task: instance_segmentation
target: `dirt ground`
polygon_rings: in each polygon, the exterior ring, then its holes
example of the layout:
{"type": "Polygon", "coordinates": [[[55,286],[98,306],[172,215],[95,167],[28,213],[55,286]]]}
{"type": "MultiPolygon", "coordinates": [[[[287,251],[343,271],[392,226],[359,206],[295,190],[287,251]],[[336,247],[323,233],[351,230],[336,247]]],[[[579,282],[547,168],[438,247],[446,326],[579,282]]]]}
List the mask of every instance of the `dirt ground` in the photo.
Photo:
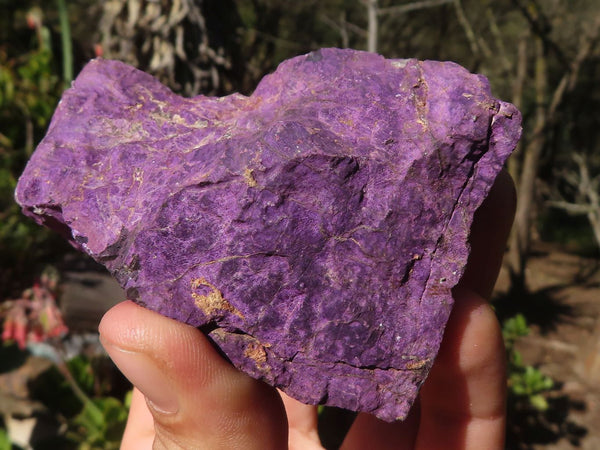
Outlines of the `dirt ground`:
{"type": "Polygon", "coordinates": [[[509,317],[519,309],[526,317],[531,329],[530,335],[521,339],[517,347],[527,364],[533,365],[554,379],[556,385],[547,395],[550,406],[546,413],[516,415],[510,418],[512,434],[519,439],[519,444],[510,444],[508,448],[553,450],[574,449],[600,450],[600,263],[598,259],[580,257],[560,250],[555,247],[540,245],[529,264],[527,274],[530,293],[514,299],[507,295],[508,277],[504,269],[498,281],[495,304],[501,317],[509,317]]]}

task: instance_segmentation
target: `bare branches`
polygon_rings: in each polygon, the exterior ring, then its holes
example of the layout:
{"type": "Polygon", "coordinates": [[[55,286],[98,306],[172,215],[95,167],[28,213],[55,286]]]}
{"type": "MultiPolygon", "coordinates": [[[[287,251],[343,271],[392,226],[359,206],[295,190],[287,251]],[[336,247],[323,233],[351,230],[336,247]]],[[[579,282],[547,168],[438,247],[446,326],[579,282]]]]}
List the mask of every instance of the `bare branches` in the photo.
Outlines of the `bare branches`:
{"type": "Polygon", "coordinates": [[[367,7],[368,27],[367,46],[367,50],[371,52],[377,52],[378,42],[378,17],[379,13],[378,6],[378,0],[366,0],[367,7]]]}
{"type": "Polygon", "coordinates": [[[468,40],[473,54],[477,55],[481,54],[488,59],[492,57],[492,53],[486,42],[484,41],[482,37],[477,37],[465,13],[460,0],[455,0],[453,1],[458,21],[463,29],[468,40]]]}
{"type": "Polygon", "coordinates": [[[508,58],[501,31],[500,30],[495,16],[491,7],[486,8],[486,16],[488,20],[489,26],[490,31],[494,39],[496,48],[497,48],[499,54],[498,56],[501,63],[504,72],[507,76],[511,72],[512,66],[511,62],[508,58]]]}
{"type": "Polygon", "coordinates": [[[414,11],[446,4],[454,2],[456,0],[422,0],[400,5],[383,8],[379,8],[378,4],[378,0],[360,0],[367,8],[368,27],[367,38],[367,49],[371,52],[376,52],[378,47],[378,39],[379,17],[384,15],[391,16],[399,15],[414,11]]]}
{"type": "Polygon", "coordinates": [[[530,2],[527,7],[522,4],[522,0],[513,0],[513,2],[519,9],[529,24],[533,34],[541,38],[546,48],[552,49],[560,63],[565,66],[568,66],[568,60],[565,56],[561,48],[549,37],[550,23],[546,16],[542,14],[536,1],[530,2]]]}
{"type": "Polygon", "coordinates": [[[547,109],[545,120],[538,123],[534,131],[534,135],[542,133],[547,126],[551,125],[555,118],[558,109],[566,93],[574,89],[578,78],[580,68],[583,63],[590,56],[595,44],[597,43],[600,30],[600,15],[593,23],[589,31],[581,36],[578,52],[568,66],[568,67],[553,93],[547,109]]]}
{"type": "MultiPolygon", "coordinates": [[[[524,266],[529,249],[532,218],[532,212],[535,208],[535,186],[542,153],[548,138],[548,129],[555,124],[558,112],[568,92],[572,91],[576,86],[581,66],[591,55],[597,41],[600,28],[600,16],[596,17],[588,32],[582,33],[577,52],[567,64],[562,51],[548,36],[549,28],[543,28],[537,20],[543,20],[535,17],[528,11],[524,10],[519,0],[514,0],[525,16],[535,37],[535,78],[534,87],[536,95],[536,107],[533,130],[528,137],[528,141],[522,150],[523,156],[517,180],[519,200],[509,247],[509,267],[513,282],[524,284],[524,266]],[[554,52],[559,61],[565,67],[562,77],[549,94],[551,79],[548,69],[548,48],[557,48],[554,52]]],[[[600,217],[592,217],[588,215],[600,245],[600,217]],[[596,220],[599,225],[594,225],[596,220]]],[[[580,208],[569,208],[572,210],[580,208]]]]}
{"type": "Polygon", "coordinates": [[[564,169],[557,174],[561,180],[569,187],[572,192],[572,199],[567,200],[564,195],[557,190],[554,194],[554,199],[547,202],[549,206],[560,209],[571,215],[585,215],[590,223],[598,246],[600,247],[600,173],[593,177],[590,175],[590,163],[587,157],[583,154],[577,153],[572,153],[572,159],[576,166],[576,170],[570,169],[564,169]]]}
{"type": "Polygon", "coordinates": [[[396,6],[387,7],[378,9],[378,15],[399,15],[418,10],[432,7],[439,6],[453,2],[455,0],[424,0],[396,6]]]}
{"type": "Polygon", "coordinates": [[[344,10],[340,14],[339,22],[335,20],[324,14],[319,17],[325,23],[336,30],[340,35],[342,44],[342,48],[348,48],[350,40],[349,36],[349,32],[351,31],[358,34],[363,37],[367,37],[368,34],[367,31],[351,23],[346,20],[346,14],[344,10]]]}
{"type": "Polygon", "coordinates": [[[551,200],[547,202],[549,206],[564,210],[566,212],[571,215],[580,215],[587,214],[593,211],[592,207],[588,205],[577,204],[564,201],[551,200]]]}

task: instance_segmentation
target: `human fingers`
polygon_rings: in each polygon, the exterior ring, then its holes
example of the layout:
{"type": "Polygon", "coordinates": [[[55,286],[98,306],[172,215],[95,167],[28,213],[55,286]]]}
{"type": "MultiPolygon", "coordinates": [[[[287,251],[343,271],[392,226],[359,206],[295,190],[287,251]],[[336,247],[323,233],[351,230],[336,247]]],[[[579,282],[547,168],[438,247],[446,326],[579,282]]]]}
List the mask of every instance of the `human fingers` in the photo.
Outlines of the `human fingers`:
{"type": "Polygon", "coordinates": [[[455,293],[457,300],[446,329],[444,339],[434,365],[420,393],[419,401],[404,422],[387,423],[365,414],[359,415],[344,442],[344,449],[375,448],[379,449],[468,450],[499,450],[503,448],[505,423],[505,391],[506,387],[504,351],[501,332],[493,310],[485,299],[474,292],[463,289],[455,293]]]}
{"type": "MultiPolygon", "coordinates": [[[[144,394],[148,410],[152,416],[155,432],[154,449],[171,448],[215,449],[224,448],[265,449],[278,449],[287,447],[287,425],[282,401],[276,390],[241,373],[222,358],[203,334],[196,328],[171,320],[128,301],[111,308],[100,323],[101,341],[115,363],[129,380],[144,394]]],[[[147,419],[130,419],[125,436],[147,432],[147,419]],[[141,427],[137,431],[129,427],[141,427]]],[[[144,414],[138,408],[137,414],[144,414]]]]}
{"type": "Polygon", "coordinates": [[[484,298],[489,300],[491,296],[502,262],[508,238],[514,217],[516,206],[516,193],[513,181],[508,172],[502,170],[498,176],[487,198],[476,212],[469,239],[471,249],[468,262],[461,280],[460,285],[472,290],[484,298]]]}
{"type": "Polygon", "coordinates": [[[471,251],[465,273],[454,292],[455,304],[435,363],[421,392],[421,417],[416,448],[431,449],[499,449],[503,447],[505,430],[506,370],[505,355],[501,330],[494,312],[488,302],[500,268],[516,205],[514,185],[508,173],[501,172],[484,204],[476,212],[470,237],[471,251]]]}
{"type": "Polygon", "coordinates": [[[485,299],[473,291],[459,289],[455,295],[459,298],[452,313],[454,319],[449,322],[437,359],[421,392],[421,417],[415,449],[471,450],[488,449],[502,449],[504,444],[505,424],[506,376],[505,355],[501,331],[493,309],[485,299]]]}
{"type": "MultiPolygon", "coordinates": [[[[490,296],[500,267],[505,246],[512,222],[516,205],[514,186],[508,173],[503,171],[498,176],[488,196],[475,215],[470,237],[471,252],[461,284],[486,299],[490,296]]],[[[387,423],[366,414],[359,414],[348,434],[344,443],[344,449],[362,448],[379,448],[410,449],[415,448],[418,432],[420,436],[426,428],[421,426],[421,416],[435,413],[434,403],[430,402],[421,407],[418,402],[404,422],[387,423]]],[[[469,320],[472,304],[468,299],[463,308],[457,305],[465,300],[459,295],[455,295],[456,304],[448,323],[447,329],[464,330],[465,333],[445,331],[444,342],[451,340],[453,344],[443,344],[432,370],[434,374],[444,353],[457,355],[467,350],[470,337],[481,335],[481,330],[473,330],[471,334],[466,326],[469,320]],[[460,344],[466,336],[466,346],[461,350],[460,344]]],[[[490,358],[499,363],[492,372],[502,378],[494,385],[504,393],[505,385],[503,368],[504,360],[504,351],[498,345],[498,327],[494,316],[490,316],[484,311],[481,315],[484,320],[480,324],[484,330],[488,330],[493,340],[475,343],[482,353],[478,356],[483,360],[490,358]]],[[[477,355],[473,354],[469,362],[468,356],[463,368],[458,367],[458,360],[452,360],[455,372],[466,368],[467,363],[476,363],[477,355]]],[[[432,392],[437,391],[436,378],[430,374],[423,388],[426,393],[429,384],[433,384],[432,392]]],[[[443,384],[443,389],[452,390],[452,378],[437,377],[443,384]]],[[[442,445],[442,448],[453,448],[442,445]]]]}
{"type": "Polygon", "coordinates": [[[343,442],[341,450],[358,450],[371,448],[381,450],[413,450],[419,423],[419,405],[417,399],[406,419],[401,422],[393,422],[389,423],[381,420],[370,414],[362,413],[358,414],[343,442]]]}
{"type": "Polygon", "coordinates": [[[284,404],[288,420],[289,436],[289,450],[322,450],[323,448],[319,437],[318,428],[318,415],[316,406],[304,404],[292,398],[280,391],[280,394],[284,404]]]}
{"type": "Polygon", "coordinates": [[[144,395],[136,388],[134,388],[132,396],[126,428],[121,443],[121,448],[131,450],[142,450],[152,448],[155,436],[154,423],[152,415],[147,406],[144,395]]]}

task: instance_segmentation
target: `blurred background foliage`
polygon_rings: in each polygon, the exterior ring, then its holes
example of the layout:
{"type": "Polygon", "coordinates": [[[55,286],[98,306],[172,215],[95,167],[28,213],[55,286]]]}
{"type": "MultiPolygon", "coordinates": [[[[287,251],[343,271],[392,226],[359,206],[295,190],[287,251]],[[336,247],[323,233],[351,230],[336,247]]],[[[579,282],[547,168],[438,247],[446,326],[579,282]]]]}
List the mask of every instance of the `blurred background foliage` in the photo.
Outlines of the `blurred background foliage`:
{"type": "Polygon", "coordinates": [[[31,272],[37,261],[50,262],[66,250],[56,238],[22,218],[11,197],[16,181],[26,161],[44,133],[62,91],[86,62],[94,56],[120,59],[149,72],[183,95],[222,95],[237,91],[250,94],[260,79],[284,59],[322,47],[332,46],[364,49],[374,41],[377,51],[388,57],[452,60],[488,77],[496,96],[516,103],[523,112],[525,132],[519,149],[511,161],[510,169],[519,189],[522,200],[511,249],[518,254],[508,261],[516,283],[524,287],[525,268],[531,238],[555,239],[572,244],[581,251],[596,252],[600,241],[600,217],[597,192],[600,169],[598,111],[600,99],[598,84],[598,35],[600,7],[595,0],[498,0],[494,1],[446,0],[412,2],[393,0],[308,0],[301,2],[286,0],[52,0],[0,0],[0,157],[0,298],[23,288],[18,283],[31,272]],[[367,12],[375,8],[375,28],[367,12]],[[586,161],[579,165],[572,155],[579,155],[586,161]],[[587,181],[582,179],[582,166],[587,170],[587,181]],[[577,215],[581,220],[564,220],[577,215]]]}
{"type": "MultiPolygon", "coordinates": [[[[13,199],[14,186],[27,160],[45,132],[61,93],[88,60],[97,56],[120,59],[152,74],[181,95],[224,95],[237,91],[249,95],[262,77],[284,59],[322,47],[333,46],[375,50],[389,58],[449,59],[488,77],[495,96],[517,104],[524,116],[524,136],[508,168],[516,182],[520,203],[506,261],[514,291],[527,291],[526,267],[535,241],[553,242],[573,252],[598,258],[600,245],[600,87],[599,4],[597,0],[302,0],[0,0],[0,227],[0,301],[18,297],[48,263],[59,266],[71,251],[60,238],[24,219],[13,199]]],[[[511,367],[513,403],[523,402],[539,410],[547,406],[542,393],[552,387],[552,381],[523,362],[513,343],[530,331],[524,318],[518,315],[505,320],[505,336],[511,367]]],[[[116,431],[106,429],[106,414],[121,423],[126,412],[126,401],[121,393],[114,404],[107,401],[95,407],[81,400],[72,415],[80,428],[70,428],[70,437],[87,429],[97,440],[86,448],[102,448],[102,440],[116,431]]],[[[0,450],[6,437],[0,429],[0,450]]],[[[70,364],[81,375],[78,363],[70,364]]],[[[80,377],[79,384],[90,383],[80,377]]]]}

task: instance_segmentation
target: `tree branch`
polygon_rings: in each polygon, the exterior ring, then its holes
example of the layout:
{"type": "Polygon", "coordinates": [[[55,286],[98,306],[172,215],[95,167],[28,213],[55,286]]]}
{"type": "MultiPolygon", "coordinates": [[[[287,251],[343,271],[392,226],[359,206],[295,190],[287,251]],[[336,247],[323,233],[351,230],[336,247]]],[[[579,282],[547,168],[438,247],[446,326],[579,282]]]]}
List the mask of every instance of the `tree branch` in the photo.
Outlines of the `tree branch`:
{"type": "Polygon", "coordinates": [[[407,13],[413,11],[433,7],[451,3],[455,0],[423,0],[401,5],[384,8],[380,8],[378,11],[378,15],[398,15],[407,13]]]}
{"type": "Polygon", "coordinates": [[[460,0],[454,0],[454,5],[458,21],[462,27],[469,42],[472,51],[474,55],[479,55],[481,52],[485,58],[491,59],[492,55],[490,49],[482,38],[478,39],[465,13],[460,0]]]}
{"type": "Polygon", "coordinates": [[[368,34],[368,31],[350,22],[346,21],[344,13],[340,20],[341,25],[327,15],[323,14],[320,19],[334,28],[339,31],[345,27],[347,30],[352,32],[364,38],[366,38],[368,34]]]}
{"type": "Polygon", "coordinates": [[[574,88],[576,84],[580,68],[584,61],[589,57],[598,38],[598,34],[600,29],[600,17],[596,17],[589,32],[582,36],[578,52],[573,61],[569,64],[569,68],[563,76],[553,93],[546,115],[546,119],[538,123],[533,131],[534,137],[544,132],[548,126],[553,124],[557,110],[564,97],[564,94],[574,88]]]}
{"type": "Polygon", "coordinates": [[[521,12],[528,22],[533,33],[541,39],[546,47],[552,50],[556,55],[560,64],[566,67],[569,65],[566,57],[558,45],[548,37],[549,27],[547,18],[539,13],[539,9],[540,9],[535,1],[530,4],[536,10],[532,13],[528,8],[522,4],[521,0],[513,0],[513,2],[521,12]]]}
{"type": "MultiPolygon", "coordinates": [[[[320,15],[320,20],[338,32],[340,36],[342,43],[342,48],[349,48],[349,34],[348,32],[352,25],[346,21],[346,16],[344,11],[340,15],[340,19],[339,23],[325,14],[320,15]]],[[[366,31],[354,25],[357,28],[361,31],[363,36],[366,36],[366,31]]]]}
{"type": "Polygon", "coordinates": [[[370,52],[377,52],[378,42],[378,0],[367,0],[368,29],[367,46],[367,50],[370,52]]]}
{"type": "Polygon", "coordinates": [[[591,226],[597,243],[600,248],[600,196],[596,182],[600,177],[592,178],[590,174],[589,162],[585,155],[573,152],[571,157],[577,166],[577,172],[567,171],[563,171],[563,179],[567,181],[576,191],[573,202],[565,201],[559,191],[556,196],[560,199],[547,202],[549,206],[561,209],[572,215],[585,215],[591,226]]]}
{"type": "Polygon", "coordinates": [[[491,7],[486,8],[486,14],[491,32],[495,42],[496,47],[499,53],[499,58],[502,64],[503,71],[508,75],[512,70],[512,66],[511,62],[508,57],[502,36],[495,16],[493,12],[491,7]]]}
{"type": "Polygon", "coordinates": [[[565,201],[548,201],[547,204],[552,207],[563,210],[571,215],[583,215],[587,214],[594,209],[589,205],[578,204],[565,201]]]}

